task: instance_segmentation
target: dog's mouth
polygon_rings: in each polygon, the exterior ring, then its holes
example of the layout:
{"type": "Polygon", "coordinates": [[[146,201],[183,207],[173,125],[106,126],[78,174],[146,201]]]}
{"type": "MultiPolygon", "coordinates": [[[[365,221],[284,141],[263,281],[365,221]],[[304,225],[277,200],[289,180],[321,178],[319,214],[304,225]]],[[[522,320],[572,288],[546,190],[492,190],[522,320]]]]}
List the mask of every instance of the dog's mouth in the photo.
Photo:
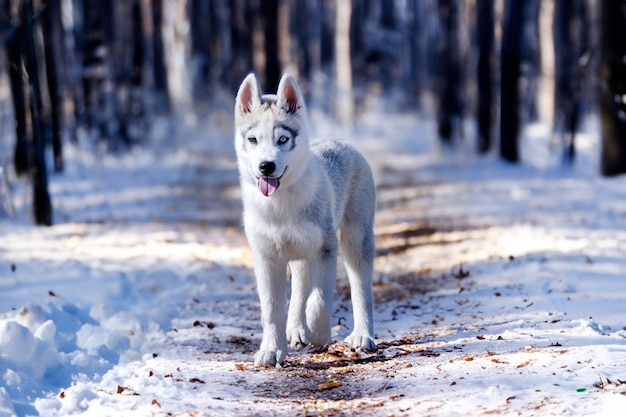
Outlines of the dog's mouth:
{"type": "Polygon", "coordinates": [[[278,188],[280,184],[279,178],[264,177],[258,178],[258,186],[261,192],[264,196],[268,197],[274,194],[278,188]]]}
{"type": "Polygon", "coordinates": [[[262,177],[258,178],[257,184],[259,189],[264,196],[269,197],[273,195],[276,192],[280,185],[280,181],[284,175],[288,167],[286,167],[282,174],[278,177],[262,177]]]}

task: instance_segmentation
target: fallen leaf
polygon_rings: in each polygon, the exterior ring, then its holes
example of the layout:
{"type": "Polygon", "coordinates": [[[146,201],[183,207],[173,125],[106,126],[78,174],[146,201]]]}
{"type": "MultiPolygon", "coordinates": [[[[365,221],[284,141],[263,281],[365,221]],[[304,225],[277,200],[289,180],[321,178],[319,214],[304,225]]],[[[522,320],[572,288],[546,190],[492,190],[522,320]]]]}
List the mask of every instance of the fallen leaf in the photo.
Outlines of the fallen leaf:
{"type": "Polygon", "coordinates": [[[189,380],[189,382],[194,383],[198,383],[205,384],[205,381],[201,380],[202,379],[196,378],[194,377],[189,380]]]}
{"type": "Polygon", "coordinates": [[[318,385],[317,388],[317,389],[321,391],[324,390],[328,390],[336,388],[341,386],[342,384],[341,382],[337,381],[329,381],[318,385]]]}

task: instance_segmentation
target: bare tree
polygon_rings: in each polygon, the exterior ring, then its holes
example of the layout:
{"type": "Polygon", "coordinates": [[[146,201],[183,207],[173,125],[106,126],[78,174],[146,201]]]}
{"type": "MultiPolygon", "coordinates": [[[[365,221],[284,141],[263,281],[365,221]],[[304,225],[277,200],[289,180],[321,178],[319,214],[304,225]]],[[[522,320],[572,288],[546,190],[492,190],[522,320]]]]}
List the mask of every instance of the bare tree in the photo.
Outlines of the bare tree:
{"type": "Polygon", "coordinates": [[[584,85],[586,62],[584,56],[587,51],[588,41],[588,28],[584,18],[586,13],[584,0],[556,0],[554,26],[555,58],[555,130],[563,132],[565,150],[563,156],[563,160],[567,165],[573,162],[575,154],[575,136],[578,130],[582,113],[583,89],[584,85]]]}
{"type": "Polygon", "coordinates": [[[25,80],[25,63],[23,57],[23,52],[26,48],[25,41],[27,38],[27,28],[25,22],[21,22],[22,14],[18,13],[13,17],[14,10],[19,10],[15,5],[20,3],[15,0],[3,2],[4,12],[8,16],[12,16],[13,20],[17,23],[9,37],[6,43],[7,55],[9,67],[8,71],[14,114],[16,121],[16,142],[14,155],[13,159],[14,163],[14,168],[17,175],[23,175],[28,173],[32,162],[32,155],[31,148],[32,146],[30,126],[28,122],[29,113],[28,109],[25,80]]]}
{"type": "Polygon", "coordinates": [[[352,6],[350,1],[336,0],[336,7],[335,53],[335,68],[336,98],[335,102],[336,110],[336,116],[341,123],[351,123],[354,115],[354,106],[352,86],[352,68],[350,50],[350,25],[352,6]]]}
{"type": "Polygon", "coordinates": [[[33,0],[27,0],[24,7],[25,11],[23,25],[25,22],[27,29],[27,70],[30,82],[31,98],[31,121],[33,129],[33,144],[34,152],[32,170],[33,192],[33,214],[37,224],[46,225],[52,225],[52,206],[48,189],[48,179],[44,152],[45,146],[45,142],[41,116],[40,111],[41,91],[39,78],[35,43],[33,31],[34,17],[33,0]]]}
{"type": "Polygon", "coordinates": [[[520,102],[519,86],[523,21],[524,0],[507,0],[505,4],[505,12],[501,56],[501,113],[500,136],[500,154],[503,159],[512,162],[519,162],[518,138],[520,127],[519,102],[520,102]]]}
{"type": "Polygon", "coordinates": [[[493,107],[492,109],[493,90],[492,86],[493,82],[493,62],[494,56],[493,52],[494,42],[494,5],[492,0],[477,0],[477,9],[478,51],[477,85],[478,87],[478,152],[484,153],[490,150],[492,141],[492,121],[493,107]]]}
{"type": "Polygon", "coordinates": [[[608,176],[626,173],[626,64],[623,58],[626,54],[626,6],[624,2],[612,1],[605,1],[601,3],[600,36],[601,53],[600,66],[600,82],[599,95],[602,137],[601,169],[603,174],[608,176]]]}
{"type": "Polygon", "coordinates": [[[278,84],[281,74],[279,58],[278,20],[279,0],[264,0],[261,7],[261,14],[263,29],[263,40],[265,60],[264,71],[264,85],[273,91],[278,84]]]}
{"type": "Polygon", "coordinates": [[[190,37],[188,27],[188,20],[186,4],[186,0],[163,0],[163,17],[161,29],[164,49],[164,54],[166,69],[168,94],[174,114],[180,117],[189,114],[192,105],[191,90],[191,80],[187,64],[190,57],[190,37]]]}
{"type": "Polygon", "coordinates": [[[53,158],[55,171],[59,172],[63,171],[64,165],[62,149],[62,134],[61,83],[59,71],[62,67],[60,57],[60,48],[62,44],[61,37],[61,7],[60,0],[47,0],[42,15],[42,19],[43,29],[45,33],[43,37],[45,49],[45,63],[47,83],[50,102],[50,111],[52,135],[53,158]]]}
{"type": "Polygon", "coordinates": [[[461,2],[454,0],[438,0],[438,11],[441,30],[440,42],[437,55],[438,69],[438,77],[437,88],[439,93],[438,114],[438,132],[442,143],[451,145],[454,138],[461,137],[461,126],[463,114],[463,98],[460,38],[459,34],[461,13],[461,2]]]}

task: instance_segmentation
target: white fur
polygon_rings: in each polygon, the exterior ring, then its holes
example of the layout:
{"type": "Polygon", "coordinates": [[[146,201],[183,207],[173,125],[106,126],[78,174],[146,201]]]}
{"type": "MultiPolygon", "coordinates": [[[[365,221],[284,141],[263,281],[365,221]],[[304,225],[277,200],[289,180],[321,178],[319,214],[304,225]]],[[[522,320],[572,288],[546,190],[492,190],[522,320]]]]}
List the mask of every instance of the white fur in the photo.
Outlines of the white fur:
{"type": "Polygon", "coordinates": [[[295,348],[304,345],[323,345],[330,340],[332,305],[336,274],[337,255],[340,245],[344,257],[351,288],[355,328],[346,341],[356,348],[374,351],[372,284],[374,252],[373,222],[375,207],[375,189],[369,165],[355,149],[343,143],[332,141],[309,144],[306,109],[300,89],[292,77],[286,74],[282,77],[276,95],[261,95],[255,76],[250,73],[240,86],[235,105],[235,140],[244,209],[244,223],[247,239],[254,255],[255,271],[262,315],[263,336],[259,352],[254,357],[257,366],[281,365],[285,357],[288,343],[295,348]],[[259,190],[258,179],[265,176],[260,167],[262,162],[273,162],[275,170],[269,177],[280,178],[280,185],[274,194],[267,197],[259,190]],[[291,298],[287,315],[286,302],[287,268],[289,264],[292,277],[291,298]]]}

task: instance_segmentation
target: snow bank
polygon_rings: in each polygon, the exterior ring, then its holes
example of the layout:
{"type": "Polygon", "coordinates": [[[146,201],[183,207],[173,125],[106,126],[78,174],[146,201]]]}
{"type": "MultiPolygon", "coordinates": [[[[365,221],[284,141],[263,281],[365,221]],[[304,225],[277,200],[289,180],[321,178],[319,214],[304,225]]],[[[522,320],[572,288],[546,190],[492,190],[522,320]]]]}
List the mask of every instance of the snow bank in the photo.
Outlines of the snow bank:
{"type": "MultiPolygon", "coordinates": [[[[45,305],[30,304],[4,314],[0,319],[0,367],[3,371],[0,395],[0,409],[9,414],[29,414],[33,411],[27,403],[29,398],[43,396],[50,390],[54,391],[69,384],[78,378],[93,378],[97,379],[115,365],[139,360],[144,343],[144,336],[142,326],[137,320],[120,313],[106,314],[102,308],[97,309],[96,314],[91,314],[76,304],[61,302],[50,302],[45,305]]],[[[80,404],[84,400],[78,400],[75,404],[80,404]]]]}

